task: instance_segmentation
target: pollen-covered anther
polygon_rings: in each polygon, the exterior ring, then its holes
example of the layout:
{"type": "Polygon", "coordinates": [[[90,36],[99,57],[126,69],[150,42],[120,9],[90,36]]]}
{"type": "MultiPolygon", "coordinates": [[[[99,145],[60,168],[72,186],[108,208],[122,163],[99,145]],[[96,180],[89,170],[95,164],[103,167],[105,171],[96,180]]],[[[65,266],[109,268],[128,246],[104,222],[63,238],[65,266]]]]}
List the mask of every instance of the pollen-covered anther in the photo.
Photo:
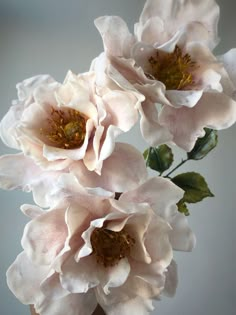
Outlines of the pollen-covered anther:
{"type": "Polygon", "coordinates": [[[86,132],[86,125],[87,117],[79,112],[73,109],[64,108],[59,110],[52,107],[50,117],[47,121],[46,127],[40,130],[42,135],[47,138],[49,144],[59,148],[70,149],[79,148],[83,143],[85,138],[86,132]]]}
{"type": "Polygon", "coordinates": [[[173,52],[169,53],[158,51],[155,56],[151,56],[148,60],[148,70],[146,74],[149,78],[155,79],[165,84],[167,90],[183,90],[189,88],[194,85],[193,73],[197,66],[196,62],[191,60],[191,56],[187,53],[183,54],[181,49],[177,45],[173,52]]]}
{"type": "Polygon", "coordinates": [[[115,232],[105,228],[95,228],[91,236],[91,243],[94,255],[95,255],[97,262],[105,267],[113,266],[119,262],[122,259],[126,257],[130,254],[131,247],[135,244],[135,241],[124,229],[118,232],[115,232]]]}

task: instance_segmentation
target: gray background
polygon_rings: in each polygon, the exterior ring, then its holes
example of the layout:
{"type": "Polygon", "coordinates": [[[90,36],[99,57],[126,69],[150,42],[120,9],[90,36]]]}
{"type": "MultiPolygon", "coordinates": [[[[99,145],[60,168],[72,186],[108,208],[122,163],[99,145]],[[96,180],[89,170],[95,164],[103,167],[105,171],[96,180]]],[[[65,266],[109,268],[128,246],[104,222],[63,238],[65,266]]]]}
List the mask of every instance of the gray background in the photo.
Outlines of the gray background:
{"type": "MultiPolygon", "coordinates": [[[[0,75],[1,79],[0,88],[0,117],[4,115],[16,95],[15,84],[26,78],[39,73],[49,73],[59,81],[62,81],[68,69],[78,72],[87,71],[92,59],[102,51],[102,43],[100,37],[93,24],[93,19],[101,15],[120,15],[126,20],[132,31],[132,24],[138,19],[145,0],[70,0],[66,1],[58,0],[37,1],[29,0],[0,0],[0,75]]],[[[156,309],[152,314],[169,315],[235,315],[236,286],[235,271],[235,206],[236,202],[235,185],[235,164],[236,148],[235,144],[236,126],[228,130],[220,132],[218,148],[203,161],[189,163],[181,171],[192,170],[202,172],[215,196],[191,207],[190,223],[197,236],[197,246],[192,253],[176,253],[176,258],[179,268],[179,285],[175,299],[164,298],[156,304],[156,309]]],[[[1,205],[0,236],[0,315],[24,315],[29,314],[28,307],[22,306],[8,290],[5,279],[5,271],[21,250],[20,241],[24,225],[27,220],[21,213],[19,209],[20,204],[31,202],[31,195],[18,192],[8,192],[0,191],[1,205]]],[[[235,0],[222,0],[217,2],[221,5],[221,16],[219,28],[221,42],[216,51],[219,55],[232,47],[236,46],[236,37],[235,0]]],[[[133,143],[141,150],[146,147],[136,129],[128,136],[121,139],[133,143]]],[[[0,153],[4,154],[11,151],[0,143],[0,153]]],[[[176,153],[179,158],[182,153],[176,153]]]]}

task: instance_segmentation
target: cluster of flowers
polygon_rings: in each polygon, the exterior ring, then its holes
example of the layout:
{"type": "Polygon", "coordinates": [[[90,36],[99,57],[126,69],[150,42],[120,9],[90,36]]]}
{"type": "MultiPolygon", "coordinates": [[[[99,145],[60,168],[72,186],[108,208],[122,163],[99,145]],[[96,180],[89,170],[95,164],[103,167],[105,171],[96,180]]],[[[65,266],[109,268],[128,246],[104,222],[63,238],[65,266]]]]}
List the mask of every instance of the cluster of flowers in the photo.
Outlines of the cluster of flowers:
{"type": "Polygon", "coordinates": [[[218,44],[217,29],[219,8],[213,0],[147,0],[138,22],[134,26],[134,35],[130,33],[126,24],[120,17],[107,16],[96,19],[95,24],[103,38],[104,52],[92,61],[89,72],[77,75],[69,71],[62,85],[46,74],[28,79],[17,85],[18,98],[0,123],[0,132],[3,143],[21,153],[2,156],[0,160],[0,187],[4,189],[21,189],[33,194],[35,205],[24,204],[21,209],[30,220],[25,227],[22,240],[23,251],[7,271],[8,286],[23,304],[33,304],[37,313],[41,315],[92,315],[98,303],[108,315],[147,314],[153,309],[152,300],[163,294],[173,296],[177,283],[176,264],[173,259],[173,250],[191,251],[195,244],[195,237],[188,224],[186,216],[178,210],[177,204],[183,197],[184,191],[168,178],[158,176],[149,178],[143,155],[130,144],[115,142],[120,133],[126,133],[139,122],[142,136],[151,147],[171,142],[188,152],[192,150],[198,138],[204,136],[205,128],[222,129],[231,126],[236,120],[236,74],[235,70],[236,50],[231,50],[219,58],[213,55],[212,50],[218,44]]]}

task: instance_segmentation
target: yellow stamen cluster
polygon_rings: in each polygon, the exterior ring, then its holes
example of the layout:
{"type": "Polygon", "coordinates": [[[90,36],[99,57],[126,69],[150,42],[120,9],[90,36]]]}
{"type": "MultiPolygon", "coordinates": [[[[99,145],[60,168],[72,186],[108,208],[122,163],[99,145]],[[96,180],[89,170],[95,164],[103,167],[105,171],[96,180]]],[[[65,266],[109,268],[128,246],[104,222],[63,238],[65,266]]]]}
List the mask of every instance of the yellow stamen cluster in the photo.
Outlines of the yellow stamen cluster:
{"type": "Polygon", "coordinates": [[[94,255],[95,255],[97,262],[105,267],[112,266],[116,264],[122,259],[128,256],[130,252],[131,247],[135,244],[135,241],[124,229],[118,232],[111,231],[105,228],[95,228],[91,236],[91,243],[94,255]]]}
{"type": "Polygon", "coordinates": [[[44,135],[48,139],[50,144],[59,148],[67,149],[71,149],[78,148],[83,144],[85,138],[86,132],[86,122],[87,118],[82,114],[80,112],[73,109],[65,108],[63,110],[59,110],[52,107],[51,110],[51,114],[46,128],[41,128],[41,134],[44,135]]]}
{"type": "Polygon", "coordinates": [[[151,56],[148,61],[149,63],[149,70],[147,74],[148,78],[153,78],[165,84],[167,90],[182,90],[194,84],[193,77],[193,72],[197,67],[195,62],[191,60],[191,56],[188,54],[183,54],[180,48],[177,45],[172,53],[157,52],[155,56],[151,56]]]}

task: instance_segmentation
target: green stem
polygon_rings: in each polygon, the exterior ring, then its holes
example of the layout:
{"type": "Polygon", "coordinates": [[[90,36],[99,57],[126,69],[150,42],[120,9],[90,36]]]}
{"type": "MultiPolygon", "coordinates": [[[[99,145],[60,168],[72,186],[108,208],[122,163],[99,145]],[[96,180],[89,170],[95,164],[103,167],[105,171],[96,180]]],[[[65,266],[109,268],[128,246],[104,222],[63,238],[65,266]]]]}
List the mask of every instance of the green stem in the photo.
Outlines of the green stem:
{"type": "Polygon", "coordinates": [[[170,175],[177,169],[181,166],[186,162],[188,161],[188,157],[187,159],[183,160],[173,169],[166,175],[163,177],[168,178],[169,176],[170,175]]]}

